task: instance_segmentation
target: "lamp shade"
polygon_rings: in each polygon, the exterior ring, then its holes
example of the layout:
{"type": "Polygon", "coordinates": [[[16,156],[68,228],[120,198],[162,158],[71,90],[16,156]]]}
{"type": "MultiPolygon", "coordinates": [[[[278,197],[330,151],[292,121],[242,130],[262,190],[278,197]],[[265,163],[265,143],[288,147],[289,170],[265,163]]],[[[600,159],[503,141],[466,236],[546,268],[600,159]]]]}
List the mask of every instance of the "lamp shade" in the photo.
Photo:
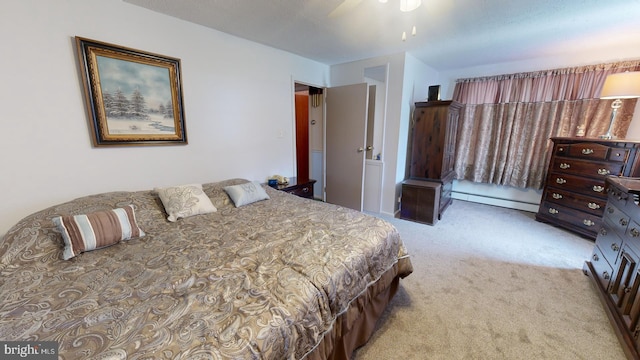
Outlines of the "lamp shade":
{"type": "Polygon", "coordinates": [[[630,72],[617,73],[609,75],[606,78],[600,94],[600,99],[616,99],[635,98],[640,97],[640,71],[630,72]]]}

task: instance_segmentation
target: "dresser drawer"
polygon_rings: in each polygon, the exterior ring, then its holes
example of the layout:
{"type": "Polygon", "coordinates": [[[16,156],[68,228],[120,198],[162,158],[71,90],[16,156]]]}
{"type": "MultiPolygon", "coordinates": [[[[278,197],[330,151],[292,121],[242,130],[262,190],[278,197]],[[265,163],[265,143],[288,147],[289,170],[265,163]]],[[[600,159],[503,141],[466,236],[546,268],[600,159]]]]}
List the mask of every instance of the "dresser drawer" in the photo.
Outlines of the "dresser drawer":
{"type": "Polygon", "coordinates": [[[633,195],[628,198],[623,208],[621,208],[625,213],[629,215],[631,219],[640,219],[640,206],[638,206],[638,201],[636,197],[636,195],[633,195]]]}
{"type": "Polygon", "coordinates": [[[442,214],[446,209],[452,202],[452,189],[453,181],[450,181],[450,182],[442,184],[441,189],[440,201],[439,218],[440,218],[442,214]]]}
{"type": "Polygon", "coordinates": [[[614,230],[621,236],[625,236],[630,220],[629,216],[616,207],[609,203],[606,208],[604,217],[605,223],[610,224],[609,226],[614,230]]]}
{"type": "Polygon", "coordinates": [[[609,175],[613,175],[618,176],[622,174],[624,164],[617,162],[597,162],[579,159],[570,158],[556,157],[551,165],[551,171],[560,172],[568,174],[579,174],[580,176],[584,176],[598,178],[603,178],[609,175]]]}
{"type": "Polygon", "coordinates": [[[628,159],[630,153],[630,149],[615,148],[611,148],[609,153],[608,160],[611,161],[622,162],[626,162],[628,159]]]}
{"type": "Polygon", "coordinates": [[[308,184],[303,186],[297,187],[293,189],[287,190],[286,191],[292,194],[302,197],[308,198],[312,198],[313,196],[313,186],[312,184],[308,184]]]}
{"type": "Polygon", "coordinates": [[[554,187],[560,189],[565,189],[577,191],[588,196],[601,197],[606,197],[604,177],[603,179],[588,178],[569,174],[552,172],[547,176],[547,186],[554,187]]]}
{"type": "Polygon", "coordinates": [[[640,252],[640,225],[635,221],[631,220],[626,230],[625,237],[625,242],[633,246],[636,251],[640,252]]]}
{"type": "Polygon", "coordinates": [[[549,202],[555,203],[576,209],[578,210],[587,212],[600,217],[603,215],[607,202],[605,198],[599,198],[586,196],[579,193],[576,193],[565,190],[552,187],[546,187],[544,195],[544,199],[549,202]]]}
{"type": "Polygon", "coordinates": [[[543,200],[539,213],[544,214],[545,217],[569,223],[585,232],[591,233],[595,239],[595,235],[602,225],[602,217],[570,208],[559,204],[543,200]]]}
{"type": "Polygon", "coordinates": [[[597,247],[601,250],[602,254],[607,260],[611,265],[615,264],[617,258],[622,247],[623,240],[613,229],[607,221],[605,220],[602,227],[599,231],[597,236],[596,243],[597,247]]]}
{"type": "Polygon", "coordinates": [[[612,267],[603,255],[598,246],[595,246],[591,257],[591,264],[595,270],[595,274],[602,285],[603,285],[604,289],[608,289],[613,271],[612,267]]]}
{"type": "Polygon", "coordinates": [[[304,180],[300,180],[296,177],[290,178],[288,183],[284,184],[277,185],[276,189],[295,195],[301,197],[306,198],[313,199],[314,193],[314,185],[317,181],[313,179],[304,180]]]}
{"type": "MultiPolygon", "coordinates": [[[[567,152],[568,156],[587,159],[592,160],[608,160],[610,147],[603,145],[595,143],[574,143],[576,144],[571,144],[567,152]]],[[[566,146],[564,145],[558,145],[561,146],[566,146]]]]}

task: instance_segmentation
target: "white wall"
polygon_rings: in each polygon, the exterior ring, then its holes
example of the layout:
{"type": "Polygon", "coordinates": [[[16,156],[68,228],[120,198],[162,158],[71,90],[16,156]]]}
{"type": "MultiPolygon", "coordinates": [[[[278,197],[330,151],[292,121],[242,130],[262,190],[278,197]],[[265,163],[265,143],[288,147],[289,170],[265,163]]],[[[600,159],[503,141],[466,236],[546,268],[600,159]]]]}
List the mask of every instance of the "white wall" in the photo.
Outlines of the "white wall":
{"type": "Polygon", "coordinates": [[[328,66],[115,0],[70,0],[62,1],[16,0],[3,3],[0,19],[0,42],[4,50],[0,60],[3,139],[0,143],[0,188],[4,189],[0,206],[0,236],[20,219],[39,209],[81,196],[105,191],[150,189],[154,187],[191,182],[209,182],[234,177],[262,180],[275,173],[295,175],[293,79],[328,86],[328,66]],[[75,35],[181,59],[186,125],[189,144],[185,146],[129,147],[123,148],[92,148],[81,80],[75,50],[75,35]]]}

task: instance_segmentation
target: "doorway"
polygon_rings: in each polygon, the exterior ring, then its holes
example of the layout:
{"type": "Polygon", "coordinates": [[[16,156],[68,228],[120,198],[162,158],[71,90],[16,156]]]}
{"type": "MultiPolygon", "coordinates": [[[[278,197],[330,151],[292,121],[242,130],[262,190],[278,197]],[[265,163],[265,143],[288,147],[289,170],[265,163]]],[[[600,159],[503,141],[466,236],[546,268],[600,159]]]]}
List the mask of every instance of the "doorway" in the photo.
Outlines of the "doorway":
{"type": "Polygon", "coordinates": [[[316,180],[314,186],[313,197],[318,200],[324,200],[324,110],[323,89],[303,83],[294,82],[294,90],[296,149],[296,176],[301,179],[303,178],[316,180]]]}
{"type": "Polygon", "coordinates": [[[295,107],[296,129],[296,175],[300,183],[309,181],[310,150],[309,147],[309,96],[308,91],[301,91],[295,93],[295,107]]]}
{"type": "MultiPolygon", "coordinates": [[[[365,153],[364,169],[360,179],[364,178],[358,190],[353,187],[352,191],[360,194],[361,200],[357,209],[378,213],[381,211],[384,171],[384,154],[383,149],[386,114],[388,64],[364,69],[363,79],[367,86],[367,96],[364,105],[369,115],[365,122],[364,129],[368,130],[366,136],[366,142],[363,146],[365,153]]],[[[305,139],[308,140],[308,152],[304,153],[306,146],[302,145],[300,151],[296,150],[296,158],[297,174],[303,174],[308,173],[310,178],[317,181],[314,186],[314,198],[330,202],[327,195],[327,165],[326,124],[329,105],[326,101],[327,92],[332,88],[320,88],[304,83],[294,82],[296,95],[300,94],[307,97],[308,109],[307,122],[299,124],[302,131],[298,132],[298,116],[296,115],[296,138],[303,137],[302,141],[296,140],[296,145],[303,144],[305,139]],[[304,159],[308,159],[308,164],[304,164],[304,159]],[[304,127],[308,129],[306,135],[304,127]]],[[[305,114],[301,114],[300,119],[304,119],[305,114]]],[[[296,106],[296,114],[298,113],[298,106],[296,106]]]]}

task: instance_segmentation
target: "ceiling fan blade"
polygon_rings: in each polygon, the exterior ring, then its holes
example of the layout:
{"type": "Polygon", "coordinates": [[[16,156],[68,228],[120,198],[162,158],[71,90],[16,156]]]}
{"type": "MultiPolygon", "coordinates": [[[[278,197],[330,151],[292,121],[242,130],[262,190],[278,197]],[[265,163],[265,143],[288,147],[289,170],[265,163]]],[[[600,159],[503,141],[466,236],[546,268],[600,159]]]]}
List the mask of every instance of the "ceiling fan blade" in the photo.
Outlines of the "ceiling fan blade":
{"type": "Polygon", "coordinates": [[[340,16],[346,13],[354,8],[362,2],[364,0],[344,0],[341,4],[334,9],[328,16],[331,18],[340,16]]]}

